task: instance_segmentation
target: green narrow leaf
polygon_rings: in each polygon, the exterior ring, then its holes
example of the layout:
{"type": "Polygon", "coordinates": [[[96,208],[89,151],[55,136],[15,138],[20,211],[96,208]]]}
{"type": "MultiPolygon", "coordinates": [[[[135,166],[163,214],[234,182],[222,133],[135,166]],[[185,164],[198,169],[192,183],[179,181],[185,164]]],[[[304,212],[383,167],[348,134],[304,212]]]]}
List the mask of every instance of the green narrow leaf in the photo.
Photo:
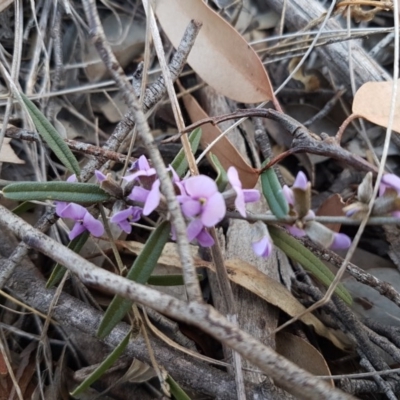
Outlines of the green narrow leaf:
{"type": "Polygon", "coordinates": [[[177,400],[192,400],[174,379],[169,375],[165,381],[169,384],[171,393],[174,397],[177,400]]]}
{"type": "MultiPolygon", "coordinates": [[[[174,169],[178,175],[181,179],[185,174],[188,168],[188,164],[183,147],[178,153],[172,162],[171,165],[174,169]]],[[[200,128],[195,128],[189,136],[189,140],[191,147],[192,153],[195,154],[198,148],[200,141],[202,132],[200,128]]]]}
{"type": "MultiPolygon", "coordinates": [[[[263,194],[267,201],[270,209],[273,214],[278,218],[283,218],[288,215],[289,210],[289,206],[283,194],[283,191],[277,176],[273,168],[270,168],[262,172],[261,177],[261,182],[263,194]]],[[[265,160],[262,166],[265,166],[270,160],[265,160]]]]}
{"type": "MultiPolygon", "coordinates": [[[[170,224],[168,221],[164,221],[153,231],[142,250],[135,260],[131,268],[128,272],[126,278],[142,284],[146,284],[153,271],[162,252],[165,245],[169,238],[170,232],[170,224]]],[[[103,338],[107,336],[117,324],[121,321],[132,306],[133,302],[116,295],[108,307],[100,324],[97,334],[98,337],[103,338]]]]}
{"type": "Polygon", "coordinates": [[[114,364],[123,352],[129,343],[131,332],[129,332],[116,348],[112,351],[102,363],[71,393],[71,396],[76,396],[80,394],[87,389],[91,385],[95,382],[114,364]]]}
{"type": "MultiPolygon", "coordinates": [[[[279,248],[289,257],[298,262],[309,272],[322,283],[327,287],[331,284],[335,277],[333,273],[327,268],[323,262],[297,240],[279,228],[269,225],[268,229],[275,245],[279,248]]],[[[347,304],[351,305],[353,301],[351,295],[342,284],[339,284],[335,290],[336,294],[344,300],[347,304]]]]}
{"type": "Polygon", "coordinates": [[[72,182],[54,181],[52,182],[19,182],[10,184],[3,188],[3,196],[12,200],[25,201],[37,200],[39,201],[50,200],[70,202],[81,203],[94,203],[107,201],[111,196],[103,190],[97,185],[93,184],[72,182]]]}
{"type": "MultiPolygon", "coordinates": [[[[61,264],[57,263],[54,268],[46,284],[46,289],[58,284],[61,281],[65,274],[67,269],[61,264]]],[[[87,230],[80,235],[72,240],[68,245],[68,248],[72,250],[76,253],[79,253],[88,239],[90,234],[87,230]]]]}
{"type": "Polygon", "coordinates": [[[56,130],[31,100],[27,96],[22,93],[20,93],[22,99],[35,125],[38,132],[51,149],[57,156],[66,168],[75,173],[78,178],[80,174],[80,168],[78,162],[72,152],[56,130]]]}
{"type": "MultiPolygon", "coordinates": [[[[171,274],[167,275],[151,275],[147,282],[149,285],[160,286],[175,286],[184,285],[184,280],[183,275],[177,275],[171,274]]],[[[204,278],[200,275],[198,275],[199,282],[200,281],[204,278]]]]}
{"type": "Polygon", "coordinates": [[[224,191],[228,183],[228,177],[226,172],[216,155],[210,153],[210,158],[214,167],[218,174],[216,179],[215,181],[217,185],[219,191],[222,192],[224,191]]]}

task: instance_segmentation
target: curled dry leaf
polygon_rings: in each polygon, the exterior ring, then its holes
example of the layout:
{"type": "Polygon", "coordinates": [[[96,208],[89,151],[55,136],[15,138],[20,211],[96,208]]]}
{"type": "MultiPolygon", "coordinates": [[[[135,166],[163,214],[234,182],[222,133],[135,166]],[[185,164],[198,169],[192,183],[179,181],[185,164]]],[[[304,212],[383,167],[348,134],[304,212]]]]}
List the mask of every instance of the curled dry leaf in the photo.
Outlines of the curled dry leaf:
{"type": "MultiPolygon", "coordinates": [[[[331,373],[325,360],[321,353],[314,347],[312,345],[301,338],[292,334],[285,332],[279,332],[276,336],[276,351],[283,356],[307,371],[315,375],[321,375],[330,376],[331,373]]],[[[329,384],[334,387],[333,380],[329,380],[329,384]]],[[[284,389],[288,389],[287,388],[280,386],[284,389]]]]}
{"type": "MultiPolygon", "coordinates": [[[[354,114],[360,115],[371,122],[384,127],[388,127],[393,89],[393,81],[388,81],[386,82],[368,82],[361,86],[356,93],[354,98],[352,110],[354,114]]],[[[392,129],[400,134],[400,80],[398,80],[398,86],[396,100],[395,112],[392,129]]]]}
{"type": "Polygon", "coordinates": [[[269,78],[261,61],[255,52],[242,36],[229,24],[202,1],[196,0],[155,0],[155,12],[163,29],[175,48],[178,46],[185,30],[190,21],[194,19],[202,23],[203,25],[188,58],[188,63],[204,81],[225,96],[242,103],[254,103],[273,100],[273,90],[269,78]]]}
{"type": "Polygon", "coordinates": [[[17,164],[24,164],[25,162],[16,155],[10,144],[11,139],[7,138],[4,138],[2,146],[0,152],[0,162],[5,162],[17,164]]]}
{"type": "MultiPolygon", "coordinates": [[[[305,307],[280,283],[260,271],[254,266],[242,260],[235,259],[224,261],[228,274],[230,280],[238,285],[245,288],[263,299],[269,303],[277,307],[292,317],[300,314],[305,311],[305,307]]],[[[313,314],[307,313],[299,319],[304,323],[313,327],[318,334],[328,339],[337,347],[343,350],[347,350],[351,347],[351,343],[347,337],[340,332],[334,331],[328,328],[317,318],[313,314]]],[[[181,268],[181,262],[174,243],[167,243],[157,264],[167,267],[181,268]]],[[[131,241],[116,241],[117,246],[126,249],[134,254],[139,254],[143,248],[143,244],[131,241]]],[[[197,255],[197,246],[191,246],[191,253],[193,258],[194,264],[198,268],[205,267],[215,272],[215,268],[212,263],[200,259],[197,255]]]]}
{"type": "MultiPolygon", "coordinates": [[[[343,208],[346,204],[343,202],[342,197],[338,194],[333,194],[323,202],[317,210],[316,215],[321,216],[344,216],[343,208]]],[[[327,224],[323,224],[331,230],[335,232],[339,232],[342,224],[335,223],[327,224]]]]}
{"type": "MultiPolygon", "coordinates": [[[[247,189],[254,188],[258,180],[258,171],[249,165],[246,162],[238,151],[232,144],[227,137],[224,136],[212,147],[211,152],[216,156],[226,171],[230,166],[234,166],[238,171],[243,187],[247,189]]],[[[193,123],[199,120],[209,117],[192,95],[187,94],[183,97],[183,101],[190,118],[193,123]]],[[[201,146],[204,148],[222,134],[221,130],[218,127],[211,124],[206,124],[202,126],[201,146]]]]}

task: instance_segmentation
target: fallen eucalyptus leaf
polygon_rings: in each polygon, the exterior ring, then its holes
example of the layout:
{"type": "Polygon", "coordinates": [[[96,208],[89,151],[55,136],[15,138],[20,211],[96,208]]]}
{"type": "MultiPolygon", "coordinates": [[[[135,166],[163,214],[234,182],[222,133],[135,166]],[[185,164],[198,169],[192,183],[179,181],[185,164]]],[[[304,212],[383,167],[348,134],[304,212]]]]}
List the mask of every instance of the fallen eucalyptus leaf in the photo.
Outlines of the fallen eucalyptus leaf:
{"type": "MultiPolygon", "coordinates": [[[[253,189],[258,180],[258,171],[247,164],[247,163],[238,151],[232,144],[227,137],[224,136],[212,147],[211,152],[216,156],[223,167],[227,171],[230,166],[234,166],[237,170],[244,189],[253,189]]],[[[190,118],[193,123],[197,121],[209,117],[194,98],[194,97],[186,93],[182,99],[190,118]]],[[[218,127],[211,124],[204,124],[202,128],[201,146],[205,148],[218,137],[220,136],[222,132],[218,127]]],[[[208,153],[207,157],[211,163],[210,156],[208,153]]]]}
{"type": "MultiPolygon", "coordinates": [[[[371,122],[384,127],[387,128],[389,120],[393,87],[393,81],[387,81],[385,82],[367,82],[359,88],[354,97],[352,109],[353,113],[360,115],[371,122]]],[[[396,99],[395,113],[392,128],[396,132],[400,133],[400,78],[398,81],[398,89],[396,99]]]]}
{"type": "Polygon", "coordinates": [[[155,12],[164,31],[176,49],[179,44],[186,28],[189,23],[193,19],[203,24],[188,58],[188,63],[204,81],[225,96],[242,103],[257,103],[274,99],[273,90],[267,73],[261,61],[255,52],[242,36],[227,22],[202,1],[194,0],[156,0],[155,5],[155,12]]]}

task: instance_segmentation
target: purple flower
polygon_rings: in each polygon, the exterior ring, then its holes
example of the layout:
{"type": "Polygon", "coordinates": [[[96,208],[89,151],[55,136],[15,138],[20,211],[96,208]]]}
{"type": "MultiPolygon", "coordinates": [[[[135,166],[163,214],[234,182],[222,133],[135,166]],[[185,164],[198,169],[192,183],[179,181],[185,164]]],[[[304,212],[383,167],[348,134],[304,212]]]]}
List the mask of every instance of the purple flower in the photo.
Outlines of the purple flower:
{"type": "Polygon", "coordinates": [[[273,246],[270,236],[267,234],[261,238],[261,240],[252,243],[252,246],[253,250],[258,256],[263,257],[267,257],[271,254],[273,246]]]}
{"type": "Polygon", "coordinates": [[[134,173],[123,178],[124,179],[128,182],[130,182],[142,176],[146,176],[148,177],[156,175],[156,170],[153,168],[151,168],[146,157],[143,154],[132,166],[129,171],[133,170],[138,169],[138,171],[134,173]]]}
{"type": "Polygon", "coordinates": [[[142,211],[143,210],[139,207],[130,206],[130,207],[124,210],[120,211],[116,213],[110,218],[110,222],[118,224],[119,227],[124,231],[129,234],[130,233],[132,229],[131,222],[135,222],[139,220],[141,217],[142,211]]]}
{"type": "Polygon", "coordinates": [[[72,240],[78,236],[86,230],[90,232],[94,236],[98,237],[104,234],[104,228],[101,222],[97,220],[82,206],[75,203],[56,202],[56,213],[59,217],[71,219],[75,220],[75,224],[69,235],[69,239],[72,240]]]}
{"type": "Polygon", "coordinates": [[[187,234],[190,241],[199,236],[203,237],[206,231],[202,232],[204,227],[212,227],[222,220],[226,211],[226,206],[222,195],[218,190],[216,183],[210,178],[203,175],[187,178],[182,183],[185,192],[178,196],[178,200],[181,204],[182,211],[185,216],[192,219],[188,226],[187,234]]]}
{"type": "Polygon", "coordinates": [[[394,174],[384,174],[382,177],[380,185],[379,194],[381,196],[384,194],[387,188],[391,188],[395,190],[400,194],[400,178],[394,174]]]}
{"type": "Polygon", "coordinates": [[[160,202],[161,197],[160,190],[160,182],[157,178],[152,185],[151,190],[146,189],[140,186],[135,186],[132,190],[128,198],[134,201],[140,202],[144,204],[143,215],[147,216],[157,208],[160,202]]]}
{"type": "Polygon", "coordinates": [[[244,217],[246,217],[246,212],[245,203],[256,202],[260,200],[260,194],[258,190],[254,189],[242,189],[242,184],[239,178],[238,172],[235,167],[230,167],[227,172],[228,179],[233,189],[236,193],[235,206],[239,213],[244,217]]]}

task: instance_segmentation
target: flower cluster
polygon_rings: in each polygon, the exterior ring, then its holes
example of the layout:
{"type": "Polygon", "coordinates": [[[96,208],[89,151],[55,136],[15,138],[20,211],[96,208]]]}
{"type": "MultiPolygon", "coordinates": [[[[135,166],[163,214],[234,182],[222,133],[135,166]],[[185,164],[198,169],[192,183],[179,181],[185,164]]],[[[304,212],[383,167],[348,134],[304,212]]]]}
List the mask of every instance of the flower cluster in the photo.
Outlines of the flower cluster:
{"type": "MultiPolygon", "coordinates": [[[[187,234],[189,241],[196,240],[202,247],[210,247],[215,243],[207,228],[215,227],[225,217],[227,208],[234,205],[240,215],[246,218],[246,204],[259,201],[261,196],[258,190],[252,189],[243,189],[238,172],[234,167],[230,167],[227,172],[227,176],[230,187],[221,194],[215,181],[209,177],[204,175],[192,176],[182,180],[170,165],[168,169],[173,183],[182,212],[187,222],[187,234]]],[[[141,156],[130,168],[128,175],[124,177],[125,185],[123,189],[110,177],[97,170],[95,174],[102,188],[110,193],[115,197],[124,199],[117,204],[123,204],[123,209],[119,206],[118,211],[114,211],[110,219],[110,223],[118,225],[121,230],[129,234],[132,229],[132,223],[140,220],[142,216],[148,216],[155,210],[165,210],[165,200],[160,190],[160,183],[155,169],[151,167],[145,156],[141,156]]],[[[285,225],[288,231],[293,235],[298,237],[307,235],[315,241],[331,248],[346,248],[351,244],[350,240],[346,235],[334,232],[313,220],[315,214],[310,210],[311,184],[301,171],[297,176],[294,185],[290,188],[284,185],[283,193],[290,207],[289,216],[295,217],[295,222],[290,225],[285,225]]],[[[102,223],[95,218],[82,206],[74,203],[56,202],[56,212],[59,217],[72,219],[75,223],[69,235],[71,240],[86,230],[96,237],[103,235],[104,229],[102,223]]],[[[261,257],[267,257],[272,253],[273,245],[266,225],[262,223],[256,223],[253,230],[258,232],[257,240],[252,243],[253,251],[261,257]]],[[[73,176],[67,180],[74,181],[77,179],[73,176]]]]}

